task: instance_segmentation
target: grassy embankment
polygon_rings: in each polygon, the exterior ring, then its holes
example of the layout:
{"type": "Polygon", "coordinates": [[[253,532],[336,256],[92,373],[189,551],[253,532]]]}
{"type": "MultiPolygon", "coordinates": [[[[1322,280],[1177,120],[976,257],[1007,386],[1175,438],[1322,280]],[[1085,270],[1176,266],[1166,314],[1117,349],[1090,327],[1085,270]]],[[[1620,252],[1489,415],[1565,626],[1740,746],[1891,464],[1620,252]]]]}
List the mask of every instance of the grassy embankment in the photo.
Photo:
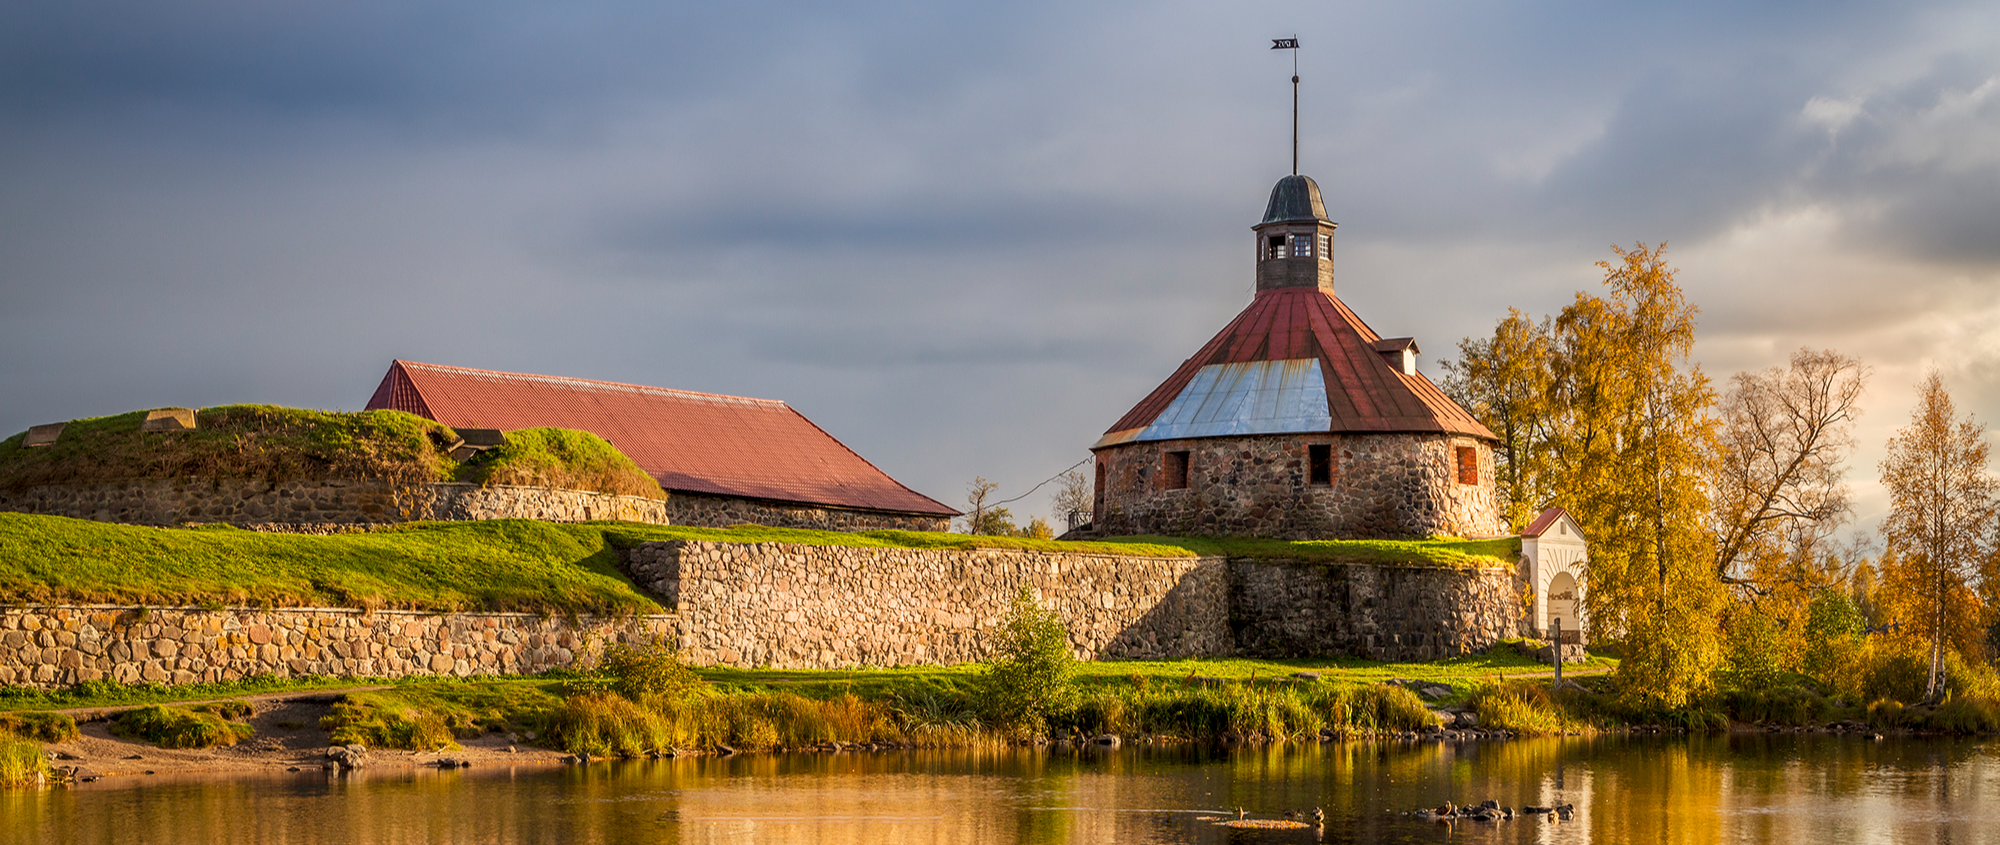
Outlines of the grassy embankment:
{"type": "Polygon", "coordinates": [[[42,603],[80,602],[163,606],[313,606],[611,614],[655,612],[660,608],[631,585],[617,568],[617,549],[649,541],[678,539],[726,542],[948,549],[1003,548],[1151,556],[1206,554],[1294,558],[1311,562],[1351,560],[1419,565],[1497,564],[1509,541],[1301,542],[1151,538],[1096,542],[1076,542],[881,530],[856,534],[744,526],[718,529],[608,522],[563,524],[508,520],[456,523],[411,523],[376,531],[324,536],[261,533],[218,526],[162,529],[33,515],[0,514],[0,592],[15,601],[42,603]]]}
{"type": "Polygon", "coordinates": [[[660,498],[666,494],[629,458],[597,435],[569,429],[537,428],[508,432],[507,443],[459,463],[448,452],[458,438],[450,427],[398,411],[329,412],[262,405],[232,405],[199,410],[195,430],[179,432],[141,432],[145,411],[68,422],[55,445],[26,449],[24,432],[0,441],[0,491],[18,491],[38,485],[88,484],[131,480],[252,479],[266,482],[375,480],[408,485],[450,481],[554,487],[660,498]]]}

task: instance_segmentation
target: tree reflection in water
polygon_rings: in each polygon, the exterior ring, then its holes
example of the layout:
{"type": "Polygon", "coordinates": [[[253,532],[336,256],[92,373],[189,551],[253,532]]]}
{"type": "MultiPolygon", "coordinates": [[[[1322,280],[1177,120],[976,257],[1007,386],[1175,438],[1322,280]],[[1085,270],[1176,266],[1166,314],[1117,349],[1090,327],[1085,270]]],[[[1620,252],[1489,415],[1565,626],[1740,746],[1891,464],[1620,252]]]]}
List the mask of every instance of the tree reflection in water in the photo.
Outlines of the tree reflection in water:
{"type": "Polygon", "coordinates": [[[1126,746],[1123,750],[1007,749],[689,758],[592,765],[588,768],[447,771],[376,768],[341,777],[319,772],[228,778],[115,777],[74,789],[0,792],[0,843],[222,843],[226,842],[473,843],[634,843],[785,842],[858,843],[1480,842],[1509,843],[1915,842],[2000,843],[2000,755],[1991,741],[1891,740],[1757,734],[1691,738],[1601,737],[1466,743],[1340,743],[1228,748],[1126,746]],[[1488,799],[1513,807],[1574,803],[1576,817],[1562,824],[1536,818],[1440,825],[1403,815],[1410,809],[1488,799]],[[1256,819],[1323,806],[1329,822],[1323,831],[1231,831],[1201,816],[1231,817],[1240,805],[1256,819]]]}

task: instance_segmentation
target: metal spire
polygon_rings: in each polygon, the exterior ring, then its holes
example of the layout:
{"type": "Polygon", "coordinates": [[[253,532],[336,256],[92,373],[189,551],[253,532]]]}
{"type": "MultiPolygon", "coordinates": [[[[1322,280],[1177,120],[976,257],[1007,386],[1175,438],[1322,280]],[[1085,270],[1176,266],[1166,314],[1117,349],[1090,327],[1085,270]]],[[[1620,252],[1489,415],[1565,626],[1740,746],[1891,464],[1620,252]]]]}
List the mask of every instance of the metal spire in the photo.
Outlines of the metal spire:
{"type": "Polygon", "coordinates": [[[1291,50],[1294,63],[1294,72],[1291,79],[1293,85],[1292,158],[1292,175],[1298,175],[1298,142],[1299,86],[1300,78],[1298,74],[1298,38],[1294,37],[1273,40],[1272,50],[1291,50]]]}

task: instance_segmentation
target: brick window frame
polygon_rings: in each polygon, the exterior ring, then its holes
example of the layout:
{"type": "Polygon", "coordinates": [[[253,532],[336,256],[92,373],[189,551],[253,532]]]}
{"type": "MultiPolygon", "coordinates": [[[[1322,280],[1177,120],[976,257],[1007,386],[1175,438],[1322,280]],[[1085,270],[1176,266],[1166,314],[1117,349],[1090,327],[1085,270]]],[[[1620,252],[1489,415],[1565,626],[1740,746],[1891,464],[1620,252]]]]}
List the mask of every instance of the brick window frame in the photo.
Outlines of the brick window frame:
{"type": "Polygon", "coordinates": [[[1189,485],[1190,452],[1185,450],[1163,451],[1162,456],[1162,487],[1167,490],[1186,489],[1189,485]]]}

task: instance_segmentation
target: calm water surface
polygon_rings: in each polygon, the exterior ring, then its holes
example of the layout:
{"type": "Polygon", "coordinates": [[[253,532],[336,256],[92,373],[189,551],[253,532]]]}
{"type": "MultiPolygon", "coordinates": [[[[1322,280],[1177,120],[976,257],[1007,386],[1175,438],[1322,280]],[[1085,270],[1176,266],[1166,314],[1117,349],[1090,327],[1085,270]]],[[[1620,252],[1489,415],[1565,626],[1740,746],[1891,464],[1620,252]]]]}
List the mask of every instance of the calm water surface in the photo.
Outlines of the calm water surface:
{"type": "Polygon", "coordinates": [[[318,772],[251,779],[120,777],[72,789],[0,792],[0,840],[9,843],[694,843],[733,842],[916,843],[1059,842],[1203,843],[1410,842],[1577,843],[2000,843],[2000,746],[1988,741],[1738,736],[1690,739],[1615,738],[1522,740],[1463,744],[1342,744],[1223,750],[1197,747],[1131,748],[1107,753],[1019,750],[758,756],[627,762],[566,769],[368,770],[347,777],[318,772]],[[1511,805],[1574,803],[1578,814],[1571,822],[1427,823],[1397,814],[1413,807],[1488,799],[1511,805]],[[1241,806],[1266,819],[1288,808],[1326,808],[1325,831],[1242,831],[1197,818],[1241,806]]]}

